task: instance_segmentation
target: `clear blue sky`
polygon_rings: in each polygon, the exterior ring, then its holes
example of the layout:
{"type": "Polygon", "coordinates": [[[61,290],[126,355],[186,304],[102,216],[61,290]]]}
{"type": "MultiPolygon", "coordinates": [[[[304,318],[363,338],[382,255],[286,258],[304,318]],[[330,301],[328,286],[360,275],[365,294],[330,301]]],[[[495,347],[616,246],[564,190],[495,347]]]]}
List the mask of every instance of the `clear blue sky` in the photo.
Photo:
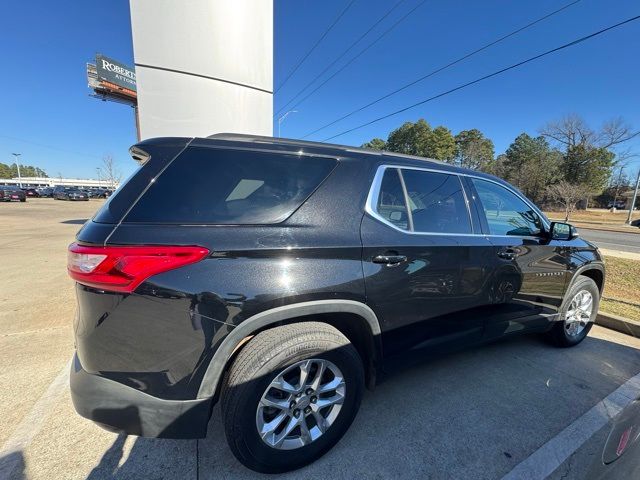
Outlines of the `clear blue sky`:
{"type": "MultiPolygon", "coordinates": [[[[11,163],[11,152],[21,152],[24,163],[42,166],[52,176],[94,176],[103,155],[112,154],[125,174],[135,168],[126,151],[136,138],[131,108],[89,98],[84,65],[100,52],[129,64],[133,63],[128,2],[121,0],[100,4],[96,2],[78,2],[56,9],[48,2],[39,0],[5,5],[0,23],[0,56],[4,70],[0,78],[0,162],[11,163]]],[[[640,20],[603,36],[334,140],[338,143],[358,145],[376,136],[383,137],[403,122],[423,117],[433,125],[445,125],[454,132],[477,127],[493,140],[498,154],[523,130],[533,135],[547,122],[570,112],[582,115],[594,128],[609,118],[621,116],[640,130],[640,20]]],[[[508,1],[504,0],[441,2],[429,0],[389,34],[297,108],[283,124],[282,136],[299,137],[351,110],[565,4],[571,0],[508,1]]],[[[583,0],[563,12],[458,65],[311,137],[318,141],[336,133],[640,13],[638,0],[583,0]]],[[[348,0],[303,1],[275,0],[275,83],[276,87],[344,7],[348,0]]],[[[356,0],[352,7],[291,79],[275,96],[275,112],[393,5],[396,0],[356,0]]],[[[421,0],[407,0],[333,69],[335,69],[369,43],[421,0]]],[[[640,139],[630,144],[640,155],[640,139]]],[[[640,165],[640,159],[635,159],[633,169],[640,165]]]]}

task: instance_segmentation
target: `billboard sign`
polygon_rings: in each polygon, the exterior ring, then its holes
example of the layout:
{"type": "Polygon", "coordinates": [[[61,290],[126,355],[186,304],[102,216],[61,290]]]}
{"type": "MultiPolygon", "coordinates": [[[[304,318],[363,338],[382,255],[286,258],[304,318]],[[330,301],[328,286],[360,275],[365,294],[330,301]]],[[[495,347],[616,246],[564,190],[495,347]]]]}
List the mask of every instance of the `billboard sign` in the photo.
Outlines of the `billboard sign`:
{"type": "Polygon", "coordinates": [[[134,69],[114,60],[97,53],[96,58],[96,70],[97,80],[100,82],[105,82],[116,86],[125,89],[135,92],[136,90],[136,75],[134,69]]]}

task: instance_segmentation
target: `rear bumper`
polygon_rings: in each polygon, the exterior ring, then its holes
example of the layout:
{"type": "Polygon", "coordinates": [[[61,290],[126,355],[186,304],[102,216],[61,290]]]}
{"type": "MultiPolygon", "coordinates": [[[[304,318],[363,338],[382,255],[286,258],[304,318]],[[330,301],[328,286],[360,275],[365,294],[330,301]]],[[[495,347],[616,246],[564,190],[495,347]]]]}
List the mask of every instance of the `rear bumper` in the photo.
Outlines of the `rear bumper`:
{"type": "Polygon", "coordinates": [[[138,436],[164,438],[205,438],[213,399],[177,400],[163,400],[109,379],[88,373],[83,370],[77,355],[74,355],[70,376],[70,387],[73,404],[78,414],[95,422],[105,429],[138,436]]]}

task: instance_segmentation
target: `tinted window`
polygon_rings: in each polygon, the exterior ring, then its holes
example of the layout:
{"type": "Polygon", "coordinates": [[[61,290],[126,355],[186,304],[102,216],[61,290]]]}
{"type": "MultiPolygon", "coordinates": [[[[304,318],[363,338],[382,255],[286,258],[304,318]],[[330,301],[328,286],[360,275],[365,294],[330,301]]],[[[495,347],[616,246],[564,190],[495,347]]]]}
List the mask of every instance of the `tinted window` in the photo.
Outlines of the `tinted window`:
{"type": "Polygon", "coordinates": [[[402,173],[409,198],[409,206],[413,222],[414,231],[419,232],[448,233],[473,233],[465,198],[460,180],[456,175],[405,169],[402,173]]]}
{"type": "Polygon", "coordinates": [[[490,233],[494,235],[509,235],[528,236],[540,234],[543,225],[540,216],[525,202],[519,197],[507,189],[495,183],[473,178],[473,183],[478,193],[489,227],[490,233]]]}
{"type": "Polygon", "coordinates": [[[172,162],[141,198],[126,217],[125,222],[205,224],[260,224],[277,223],[287,218],[312,192],[333,169],[337,161],[330,159],[293,155],[201,148],[189,148],[172,162]]]}
{"type": "Polygon", "coordinates": [[[386,220],[400,228],[404,229],[408,229],[407,211],[402,187],[397,169],[386,169],[381,184],[376,209],[378,214],[386,220]]]}

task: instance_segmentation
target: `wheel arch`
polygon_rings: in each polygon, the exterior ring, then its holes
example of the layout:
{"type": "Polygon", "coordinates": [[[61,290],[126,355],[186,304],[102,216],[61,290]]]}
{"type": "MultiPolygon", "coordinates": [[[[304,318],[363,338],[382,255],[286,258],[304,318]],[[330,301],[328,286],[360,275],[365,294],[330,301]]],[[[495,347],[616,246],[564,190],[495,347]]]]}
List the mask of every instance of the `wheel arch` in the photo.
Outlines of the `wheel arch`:
{"type": "Polygon", "coordinates": [[[234,328],[224,339],[214,354],[206,370],[197,395],[198,399],[213,397],[217,396],[225,372],[242,345],[255,335],[269,328],[285,324],[309,321],[319,321],[332,325],[347,337],[358,351],[363,361],[367,386],[373,388],[382,356],[382,348],[380,324],[373,310],[364,303],[350,300],[317,300],[278,307],[259,313],[247,319],[234,328]]]}
{"type": "Polygon", "coordinates": [[[588,263],[578,268],[574,274],[566,290],[568,292],[572,288],[579,276],[585,276],[592,279],[597,285],[601,295],[603,291],[604,287],[605,277],[605,269],[603,264],[599,263],[588,263]]]}

